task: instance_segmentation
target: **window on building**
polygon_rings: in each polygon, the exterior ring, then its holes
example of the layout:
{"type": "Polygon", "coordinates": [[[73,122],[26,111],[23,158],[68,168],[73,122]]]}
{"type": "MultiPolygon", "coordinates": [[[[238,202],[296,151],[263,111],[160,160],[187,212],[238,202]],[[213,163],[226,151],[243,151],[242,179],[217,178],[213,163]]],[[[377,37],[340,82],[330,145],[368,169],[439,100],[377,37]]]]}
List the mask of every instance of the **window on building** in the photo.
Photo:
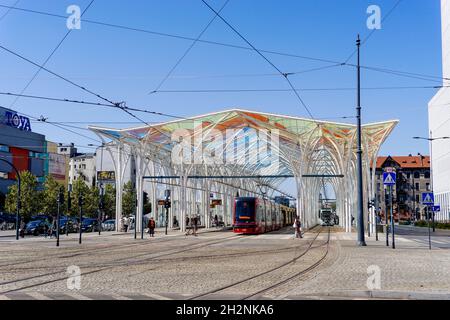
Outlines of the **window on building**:
{"type": "Polygon", "coordinates": [[[426,183],[426,189],[427,191],[431,191],[430,184],[431,183],[426,183]]]}
{"type": "Polygon", "coordinates": [[[424,175],[424,176],[426,179],[430,179],[430,172],[428,171],[426,171],[424,175]]]}
{"type": "Polygon", "coordinates": [[[9,147],[4,145],[0,145],[0,151],[5,152],[9,152],[9,147]]]}
{"type": "Polygon", "coordinates": [[[416,195],[416,202],[419,203],[420,201],[419,195],[416,195]]]}
{"type": "Polygon", "coordinates": [[[415,179],[419,179],[420,177],[420,173],[416,171],[415,173],[414,171],[414,177],[415,179]]]}
{"type": "Polygon", "coordinates": [[[415,189],[418,190],[419,190],[420,186],[419,183],[415,183],[415,189]]]}
{"type": "Polygon", "coordinates": [[[407,179],[410,179],[411,178],[411,174],[409,171],[407,174],[407,179]]]}

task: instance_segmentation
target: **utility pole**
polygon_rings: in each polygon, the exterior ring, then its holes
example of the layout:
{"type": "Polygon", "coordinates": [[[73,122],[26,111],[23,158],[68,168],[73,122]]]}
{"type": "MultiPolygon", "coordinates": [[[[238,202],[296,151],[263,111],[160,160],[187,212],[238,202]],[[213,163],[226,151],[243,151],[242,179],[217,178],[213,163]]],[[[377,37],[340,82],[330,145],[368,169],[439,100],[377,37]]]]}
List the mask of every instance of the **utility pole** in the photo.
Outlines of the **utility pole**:
{"type": "Polygon", "coordinates": [[[170,197],[171,193],[170,190],[165,190],[165,202],[164,206],[166,210],[165,227],[165,235],[169,234],[168,233],[168,211],[171,206],[170,197]]]}
{"type": "Polygon", "coordinates": [[[378,188],[377,190],[376,188],[377,192],[375,192],[374,207],[375,205],[375,229],[376,241],[379,241],[378,234],[378,213],[379,215],[378,206],[378,188]]]}
{"type": "Polygon", "coordinates": [[[395,249],[395,229],[394,224],[393,207],[393,187],[394,186],[390,185],[390,208],[391,220],[392,244],[392,248],[395,249]]]}
{"type": "MultiPolygon", "coordinates": [[[[68,185],[67,200],[67,216],[70,216],[71,210],[71,197],[72,185],[70,184],[68,185]]],[[[70,235],[69,234],[69,223],[68,225],[69,219],[67,219],[66,224],[66,236],[70,235]]]]}
{"type": "Polygon", "coordinates": [[[360,50],[361,42],[359,34],[356,42],[357,46],[357,105],[356,109],[357,113],[357,180],[358,202],[357,216],[358,246],[366,246],[365,240],[364,229],[364,215],[363,192],[363,184],[362,161],[362,150],[361,115],[361,78],[360,55],[360,50]]]}
{"type": "Polygon", "coordinates": [[[101,235],[102,227],[103,210],[105,207],[105,205],[103,197],[103,184],[100,184],[100,200],[98,208],[98,235],[101,235]]]}
{"type": "Polygon", "coordinates": [[[135,201],[134,216],[134,239],[137,239],[137,208],[138,204],[137,193],[136,195],[135,201]]]}
{"type": "Polygon", "coordinates": [[[141,240],[144,239],[144,227],[145,229],[144,222],[144,191],[142,194],[142,199],[143,199],[142,203],[141,212],[141,240]]]}
{"type": "Polygon", "coordinates": [[[385,216],[386,234],[386,246],[389,247],[389,224],[388,213],[387,208],[386,189],[384,189],[385,199],[385,216]]]}
{"type": "MultiPolygon", "coordinates": [[[[57,198],[57,212],[56,223],[57,221],[56,233],[57,239],[56,246],[59,247],[60,239],[60,215],[61,205],[63,204],[64,200],[64,194],[63,187],[60,187],[59,192],[57,198]]],[[[67,227],[67,222],[66,224],[66,229],[67,227]]]]}
{"type": "MultiPolygon", "coordinates": [[[[430,188],[434,195],[433,178],[432,173],[433,175],[432,168],[433,170],[432,164],[432,160],[433,152],[432,154],[433,142],[432,132],[430,129],[429,135],[430,153],[430,184],[431,188],[430,188]]],[[[432,217],[432,229],[434,233],[435,231],[435,214],[434,210],[431,211],[432,217]]]]}
{"type": "Polygon", "coordinates": [[[83,203],[83,199],[82,194],[79,194],[78,200],[79,210],[79,244],[83,243],[82,242],[82,213],[83,213],[82,209],[83,203]]]}

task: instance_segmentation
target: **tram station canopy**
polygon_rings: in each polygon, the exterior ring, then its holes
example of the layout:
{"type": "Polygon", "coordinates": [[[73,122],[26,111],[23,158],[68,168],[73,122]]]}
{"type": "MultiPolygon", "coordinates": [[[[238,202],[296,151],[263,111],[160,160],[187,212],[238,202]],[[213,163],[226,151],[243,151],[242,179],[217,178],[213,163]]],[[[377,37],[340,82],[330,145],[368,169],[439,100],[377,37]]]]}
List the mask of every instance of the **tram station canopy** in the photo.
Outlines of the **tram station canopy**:
{"type": "MultiPolygon", "coordinates": [[[[297,186],[297,209],[306,225],[314,223],[320,189],[324,183],[331,184],[336,193],[337,203],[344,226],[349,228],[350,214],[356,204],[356,141],[357,129],[355,125],[237,109],[232,109],[213,113],[128,129],[115,129],[92,126],[88,127],[105,141],[113,143],[120,152],[128,152],[140,160],[137,170],[137,178],[160,175],[187,177],[216,177],[215,181],[227,183],[232,186],[229,192],[233,192],[243,185],[256,192],[262,184],[274,191],[287,176],[294,176],[297,186]],[[245,181],[238,177],[246,177],[245,181]]],[[[366,201],[373,198],[373,182],[371,168],[374,164],[381,146],[397,124],[397,120],[362,125],[362,139],[365,195],[366,201]]],[[[116,166],[120,165],[118,156],[116,166]]]]}

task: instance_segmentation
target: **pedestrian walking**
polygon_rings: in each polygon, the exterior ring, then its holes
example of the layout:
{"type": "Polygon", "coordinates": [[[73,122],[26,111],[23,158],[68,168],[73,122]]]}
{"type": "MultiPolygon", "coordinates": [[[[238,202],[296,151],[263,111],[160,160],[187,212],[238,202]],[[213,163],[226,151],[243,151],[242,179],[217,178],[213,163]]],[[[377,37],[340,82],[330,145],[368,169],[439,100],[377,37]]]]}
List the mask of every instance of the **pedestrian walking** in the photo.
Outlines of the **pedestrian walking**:
{"type": "Polygon", "coordinates": [[[127,216],[123,218],[124,232],[127,233],[128,231],[129,223],[129,219],[127,216]]]}
{"type": "Polygon", "coordinates": [[[154,237],[155,226],[156,226],[155,222],[153,218],[154,217],[151,217],[148,224],[149,233],[150,237],[154,237]]]}
{"type": "Polygon", "coordinates": [[[298,215],[295,219],[293,227],[294,227],[295,231],[295,238],[303,238],[301,231],[301,223],[300,218],[298,215]]]}
{"type": "Polygon", "coordinates": [[[25,226],[26,226],[23,220],[22,220],[20,224],[20,227],[19,232],[21,237],[24,238],[25,236],[25,226]]]}
{"type": "Polygon", "coordinates": [[[186,236],[190,234],[192,230],[192,226],[193,225],[189,226],[190,221],[192,225],[192,219],[191,219],[188,217],[187,216],[185,220],[186,224],[186,234],[185,234],[186,236]]]}
{"type": "Polygon", "coordinates": [[[199,219],[196,215],[193,219],[193,235],[196,236],[197,236],[197,232],[199,219]]]}
{"type": "Polygon", "coordinates": [[[53,219],[50,226],[48,230],[48,236],[49,236],[51,240],[53,236],[56,231],[55,232],[56,228],[56,220],[54,217],[53,219]]]}

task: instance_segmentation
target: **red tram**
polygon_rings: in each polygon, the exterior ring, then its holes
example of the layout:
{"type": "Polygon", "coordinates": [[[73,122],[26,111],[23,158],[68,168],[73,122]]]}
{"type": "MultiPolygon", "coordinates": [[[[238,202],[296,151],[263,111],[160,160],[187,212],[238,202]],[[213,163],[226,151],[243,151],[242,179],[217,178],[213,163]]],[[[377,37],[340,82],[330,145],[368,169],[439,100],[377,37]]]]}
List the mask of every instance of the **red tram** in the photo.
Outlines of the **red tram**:
{"type": "Polygon", "coordinates": [[[292,225],[295,218],[295,209],[265,199],[252,197],[240,197],[235,198],[233,216],[233,229],[235,233],[246,234],[260,234],[277,230],[288,225],[292,225]]]}

